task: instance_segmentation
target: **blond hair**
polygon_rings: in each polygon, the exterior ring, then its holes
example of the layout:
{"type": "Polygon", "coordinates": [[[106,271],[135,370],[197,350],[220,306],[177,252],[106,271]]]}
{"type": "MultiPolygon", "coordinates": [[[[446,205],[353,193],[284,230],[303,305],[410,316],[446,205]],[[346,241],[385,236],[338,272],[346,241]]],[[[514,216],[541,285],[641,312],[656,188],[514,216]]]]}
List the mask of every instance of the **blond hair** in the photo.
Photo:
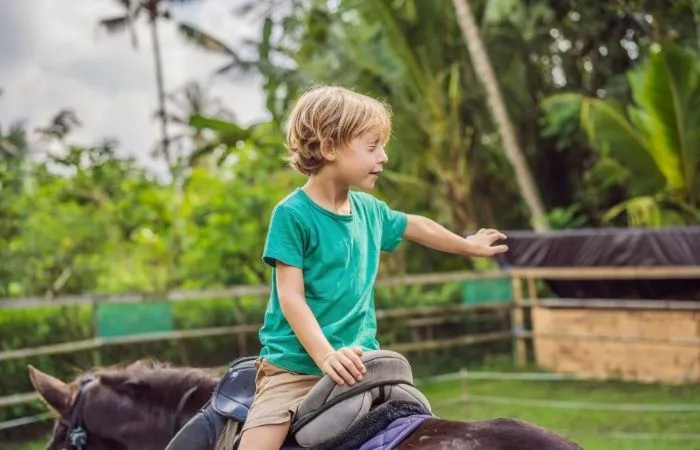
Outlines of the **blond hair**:
{"type": "Polygon", "coordinates": [[[367,132],[377,132],[384,143],[388,140],[391,130],[391,111],[387,104],[345,88],[333,86],[321,86],[309,90],[298,99],[290,115],[287,137],[287,147],[291,154],[289,158],[290,165],[303,174],[309,175],[317,171],[325,162],[321,152],[321,145],[329,145],[339,148],[349,144],[352,139],[367,132]]]}

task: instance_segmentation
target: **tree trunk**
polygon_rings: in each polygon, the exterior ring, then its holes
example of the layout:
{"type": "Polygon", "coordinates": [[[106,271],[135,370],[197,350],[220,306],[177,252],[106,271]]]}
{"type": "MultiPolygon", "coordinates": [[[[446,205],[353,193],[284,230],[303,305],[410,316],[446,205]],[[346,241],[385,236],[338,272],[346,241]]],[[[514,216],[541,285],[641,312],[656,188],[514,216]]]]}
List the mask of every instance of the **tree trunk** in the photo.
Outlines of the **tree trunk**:
{"type": "Polygon", "coordinates": [[[171,258],[165,287],[166,291],[178,285],[180,281],[179,269],[182,252],[182,243],[183,227],[182,210],[183,188],[182,167],[176,167],[170,152],[170,142],[167,128],[168,118],[165,105],[165,93],[159,37],[157,29],[159,0],[150,0],[148,6],[155,65],[158,94],[158,115],[160,119],[161,135],[161,151],[167,165],[170,174],[172,178],[173,198],[172,258],[171,258]]]}
{"type": "Polygon", "coordinates": [[[172,163],[169,146],[169,141],[167,131],[167,115],[165,109],[165,100],[164,83],[162,69],[162,62],[159,39],[157,31],[157,9],[151,12],[150,18],[151,32],[154,55],[156,73],[156,77],[158,93],[158,115],[160,119],[161,135],[161,150],[169,170],[172,170],[172,163]]]}
{"type": "Polygon", "coordinates": [[[533,228],[537,231],[545,231],[549,229],[548,221],[540,195],[523,153],[520,148],[511,122],[508,115],[494,72],[480,36],[476,22],[469,5],[469,0],[452,0],[456,13],[457,19],[470,54],[475,71],[486,91],[489,106],[493,118],[498,128],[506,155],[515,172],[516,180],[531,214],[531,221],[533,228]]]}

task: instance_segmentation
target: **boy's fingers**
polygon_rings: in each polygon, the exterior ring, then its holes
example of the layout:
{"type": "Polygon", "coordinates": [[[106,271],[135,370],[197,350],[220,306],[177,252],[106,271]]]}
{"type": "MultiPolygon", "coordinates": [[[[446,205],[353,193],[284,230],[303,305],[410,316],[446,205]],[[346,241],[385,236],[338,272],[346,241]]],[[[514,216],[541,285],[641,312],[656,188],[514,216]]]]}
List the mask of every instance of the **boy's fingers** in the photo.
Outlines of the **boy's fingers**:
{"type": "MultiPolygon", "coordinates": [[[[332,365],[335,370],[340,376],[344,381],[351,385],[355,383],[355,379],[348,371],[340,361],[336,359],[332,359],[334,360],[330,361],[332,365]]],[[[337,384],[343,384],[342,382],[337,384]]]]}
{"type": "MultiPolygon", "coordinates": [[[[343,352],[357,369],[362,373],[366,372],[364,365],[361,360],[359,355],[355,352],[356,348],[352,349],[347,349],[343,352]]],[[[358,380],[362,378],[359,374],[358,380]]]]}
{"type": "Polygon", "coordinates": [[[347,353],[350,353],[350,357],[343,355],[340,359],[341,362],[347,370],[351,373],[354,378],[358,380],[362,379],[362,375],[360,371],[360,367],[357,364],[356,358],[359,360],[359,357],[350,352],[347,353]]]}
{"type": "Polygon", "coordinates": [[[339,385],[343,385],[344,384],[344,380],[340,376],[330,364],[328,364],[328,368],[325,372],[335,383],[339,385]]]}
{"type": "Polygon", "coordinates": [[[492,251],[492,254],[499,254],[504,253],[508,251],[508,246],[506,245],[499,245],[497,246],[491,247],[492,251]]]}
{"type": "Polygon", "coordinates": [[[339,352],[337,360],[342,366],[346,371],[342,374],[345,380],[351,385],[355,383],[355,380],[360,378],[361,376],[358,369],[356,368],[354,363],[342,352],[339,352]],[[350,377],[350,380],[346,377],[345,373],[350,377]]]}

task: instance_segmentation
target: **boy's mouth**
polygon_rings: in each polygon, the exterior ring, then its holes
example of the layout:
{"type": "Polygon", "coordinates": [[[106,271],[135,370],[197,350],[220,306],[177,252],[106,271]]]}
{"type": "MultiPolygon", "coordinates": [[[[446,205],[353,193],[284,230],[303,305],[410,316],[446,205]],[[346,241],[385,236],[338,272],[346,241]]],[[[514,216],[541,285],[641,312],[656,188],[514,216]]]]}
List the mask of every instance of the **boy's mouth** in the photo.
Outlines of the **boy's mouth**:
{"type": "Polygon", "coordinates": [[[378,171],[373,171],[369,173],[372,175],[379,176],[381,174],[382,170],[376,170],[378,171]]]}

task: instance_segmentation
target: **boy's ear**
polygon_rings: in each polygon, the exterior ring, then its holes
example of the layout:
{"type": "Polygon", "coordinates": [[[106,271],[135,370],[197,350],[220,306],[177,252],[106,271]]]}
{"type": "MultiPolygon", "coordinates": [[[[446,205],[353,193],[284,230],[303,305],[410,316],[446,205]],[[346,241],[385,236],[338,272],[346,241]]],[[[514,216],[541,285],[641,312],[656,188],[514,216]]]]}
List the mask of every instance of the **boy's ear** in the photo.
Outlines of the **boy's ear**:
{"type": "Polygon", "coordinates": [[[330,138],[326,138],[321,141],[320,146],[320,150],[321,154],[325,160],[331,161],[335,160],[336,156],[336,150],[334,141],[330,138]]]}

